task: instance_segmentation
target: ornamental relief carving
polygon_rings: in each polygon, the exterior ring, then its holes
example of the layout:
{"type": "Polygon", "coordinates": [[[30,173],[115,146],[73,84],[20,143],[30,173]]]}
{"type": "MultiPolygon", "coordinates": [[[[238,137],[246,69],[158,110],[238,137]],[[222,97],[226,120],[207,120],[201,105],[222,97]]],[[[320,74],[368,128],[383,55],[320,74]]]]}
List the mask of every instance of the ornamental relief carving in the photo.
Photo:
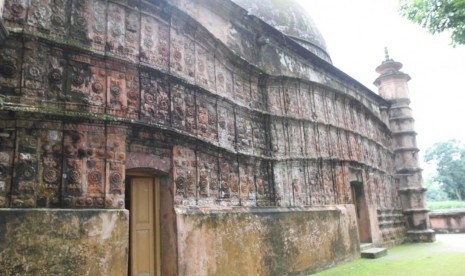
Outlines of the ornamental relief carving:
{"type": "Polygon", "coordinates": [[[168,124],[170,117],[170,106],[168,85],[166,80],[160,78],[156,75],[146,75],[146,77],[142,79],[141,85],[142,93],[142,114],[149,119],[161,124],[168,124]]]}

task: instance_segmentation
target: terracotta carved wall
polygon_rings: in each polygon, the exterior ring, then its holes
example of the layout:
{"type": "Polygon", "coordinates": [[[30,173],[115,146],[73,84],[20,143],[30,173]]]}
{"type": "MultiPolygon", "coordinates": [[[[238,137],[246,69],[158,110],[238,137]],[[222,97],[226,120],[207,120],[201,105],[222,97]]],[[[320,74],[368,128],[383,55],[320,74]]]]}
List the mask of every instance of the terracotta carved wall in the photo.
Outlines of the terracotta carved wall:
{"type": "MultiPolygon", "coordinates": [[[[124,208],[124,182],[126,163],[133,167],[143,165],[137,158],[162,167],[169,173],[175,187],[175,205],[313,206],[352,203],[348,178],[350,169],[355,167],[365,172],[370,203],[388,207],[397,206],[390,131],[380,117],[377,100],[343,81],[310,81],[308,76],[314,65],[289,52],[288,58],[299,63],[293,70],[283,69],[284,75],[272,75],[274,65],[259,67],[235,53],[200,24],[180,10],[161,1],[45,0],[6,0],[3,17],[12,34],[0,51],[0,94],[5,102],[0,129],[0,207],[73,207],[124,208]]],[[[268,58],[282,50],[277,43],[271,43],[261,58],[268,58]]],[[[329,72],[323,73],[318,73],[332,80],[339,78],[329,72]]],[[[259,53],[260,45],[252,45],[253,52],[259,53]]]]}

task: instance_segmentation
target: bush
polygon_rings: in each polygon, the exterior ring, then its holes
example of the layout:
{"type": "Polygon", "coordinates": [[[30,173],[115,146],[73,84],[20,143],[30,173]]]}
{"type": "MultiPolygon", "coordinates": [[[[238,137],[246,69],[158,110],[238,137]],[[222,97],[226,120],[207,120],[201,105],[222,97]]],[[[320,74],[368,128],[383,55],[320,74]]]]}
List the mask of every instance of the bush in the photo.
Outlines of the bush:
{"type": "Polygon", "coordinates": [[[465,201],[458,201],[451,200],[447,201],[429,201],[427,202],[427,206],[430,210],[449,209],[461,208],[465,208],[465,201]]]}

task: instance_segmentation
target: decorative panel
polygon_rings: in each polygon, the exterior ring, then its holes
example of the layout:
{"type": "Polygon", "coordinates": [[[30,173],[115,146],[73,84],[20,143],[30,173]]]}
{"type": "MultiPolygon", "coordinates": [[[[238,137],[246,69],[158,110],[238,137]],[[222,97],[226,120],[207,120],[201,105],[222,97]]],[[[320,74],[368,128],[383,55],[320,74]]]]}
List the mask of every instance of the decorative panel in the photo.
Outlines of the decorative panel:
{"type": "Polygon", "coordinates": [[[197,92],[196,95],[197,124],[197,135],[215,142],[218,140],[218,126],[217,121],[218,119],[216,103],[216,98],[211,98],[204,94],[197,92]]]}
{"type": "Polygon", "coordinates": [[[20,77],[22,64],[21,63],[23,56],[23,46],[21,41],[10,39],[9,38],[0,49],[0,93],[4,96],[19,96],[21,91],[20,90],[20,77]]]}
{"type": "Polygon", "coordinates": [[[215,70],[214,47],[214,42],[207,38],[208,36],[204,31],[198,30],[196,34],[196,57],[195,55],[196,63],[195,71],[196,73],[196,84],[210,91],[215,91],[215,70]]]}
{"type": "Polygon", "coordinates": [[[221,205],[240,205],[239,196],[239,181],[237,157],[231,154],[220,154],[219,159],[219,170],[220,174],[219,177],[220,181],[219,190],[219,197],[221,205]]]}
{"type": "Polygon", "coordinates": [[[268,161],[260,161],[255,162],[255,167],[254,172],[256,191],[256,201],[258,206],[270,206],[274,205],[275,196],[274,192],[274,188],[273,188],[269,179],[270,173],[269,174],[271,163],[268,161]]]}
{"type": "Polygon", "coordinates": [[[301,125],[300,121],[289,119],[288,119],[286,123],[287,129],[287,135],[289,139],[289,155],[293,157],[299,157],[303,156],[303,145],[302,134],[301,125]]]}
{"type": "Polygon", "coordinates": [[[237,139],[237,151],[248,154],[253,154],[253,144],[252,121],[252,117],[250,113],[243,109],[236,109],[236,117],[237,139]]]}
{"type": "Polygon", "coordinates": [[[21,121],[16,124],[17,129],[16,148],[14,160],[14,166],[11,190],[11,207],[37,207],[37,195],[39,188],[39,146],[39,131],[33,127],[33,121],[21,121]]]}
{"type": "Polygon", "coordinates": [[[285,156],[288,151],[288,145],[284,127],[283,120],[280,118],[276,117],[272,117],[271,120],[270,125],[271,129],[270,134],[271,132],[271,146],[273,156],[278,157],[280,157],[285,156]]]}
{"type": "Polygon", "coordinates": [[[57,122],[45,122],[40,124],[41,129],[39,133],[40,145],[40,155],[39,170],[42,177],[39,180],[39,188],[37,194],[37,207],[41,208],[50,207],[59,207],[61,202],[60,194],[62,179],[62,167],[63,163],[62,158],[63,140],[62,124],[57,122]]]}
{"type": "MultiPolygon", "coordinates": [[[[89,55],[79,54],[73,54],[69,56],[69,63],[67,75],[68,77],[64,96],[66,100],[68,108],[75,109],[80,108],[90,103],[90,97],[91,85],[90,81],[91,77],[91,58],[89,55]]],[[[100,100],[95,102],[101,104],[101,101],[107,97],[104,96],[100,96],[100,100]]],[[[102,94],[106,94],[104,93],[100,92],[102,94]]]]}
{"type": "Polygon", "coordinates": [[[234,110],[232,105],[226,102],[218,102],[218,134],[219,144],[223,147],[230,149],[235,149],[235,133],[234,110]]]}
{"type": "Polygon", "coordinates": [[[62,188],[63,204],[64,207],[89,207],[93,206],[104,207],[104,191],[103,186],[105,165],[105,158],[108,157],[105,148],[106,139],[104,135],[105,131],[104,127],[98,126],[79,124],[66,124],[64,127],[65,130],[63,138],[64,144],[63,169],[64,176],[62,188]]]}
{"type": "Polygon", "coordinates": [[[196,134],[197,124],[196,117],[196,113],[195,94],[193,90],[180,83],[171,83],[171,97],[172,123],[173,127],[186,131],[192,134],[196,134]]]}
{"type": "Polygon", "coordinates": [[[301,161],[291,161],[290,164],[290,169],[289,173],[292,192],[292,196],[293,200],[292,205],[295,206],[302,206],[306,205],[306,201],[307,189],[305,181],[305,174],[303,164],[301,161]]]}
{"type": "Polygon", "coordinates": [[[330,157],[330,141],[329,143],[330,136],[328,127],[325,125],[321,124],[317,126],[318,136],[319,153],[319,157],[326,158],[330,157]]]}
{"type": "Polygon", "coordinates": [[[139,76],[138,71],[135,67],[124,66],[118,63],[108,61],[106,62],[107,72],[107,108],[109,108],[109,112],[117,115],[124,116],[134,117],[136,112],[139,108],[140,97],[139,94],[139,76]]]}
{"type": "Polygon", "coordinates": [[[171,21],[170,48],[170,69],[171,73],[193,83],[195,76],[195,53],[194,30],[192,25],[180,18],[173,16],[171,21]]]}
{"type": "Polygon", "coordinates": [[[353,133],[349,133],[349,143],[351,156],[351,160],[357,161],[361,161],[361,154],[360,146],[357,135],[353,133]]]}
{"type": "Polygon", "coordinates": [[[244,70],[241,68],[238,72],[233,75],[234,79],[234,86],[233,91],[234,89],[233,97],[234,101],[242,105],[248,105],[250,101],[250,85],[249,72],[244,70]]]}
{"type": "Polygon", "coordinates": [[[63,59],[63,54],[61,50],[57,49],[52,49],[47,45],[37,42],[29,41],[24,44],[24,50],[22,76],[22,92],[24,100],[28,99],[32,101],[41,100],[57,100],[58,97],[63,97],[62,91],[66,73],[64,71],[66,63],[63,59]]]}
{"type": "MultiPolygon", "coordinates": [[[[167,72],[169,68],[170,38],[170,29],[168,25],[161,21],[147,14],[141,14],[140,45],[140,61],[144,63],[167,72]]],[[[153,10],[154,13],[158,11],[153,8],[154,7],[145,3],[144,9],[153,10]]]]}
{"type": "Polygon", "coordinates": [[[169,81],[167,77],[155,72],[147,71],[145,72],[141,72],[141,111],[142,117],[149,121],[160,124],[167,125],[169,124],[170,116],[169,86],[169,81]]]}
{"type": "Polygon", "coordinates": [[[277,206],[290,206],[291,202],[290,202],[287,171],[287,166],[286,162],[273,162],[273,174],[274,185],[275,199],[277,206]]]}
{"type": "Polygon", "coordinates": [[[313,95],[310,90],[314,88],[310,85],[302,82],[300,83],[299,84],[299,94],[298,92],[300,105],[299,111],[300,117],[309,120],[313,119],[313,95]]]}
{"type": "Polygon", "coordinates": [[[269,142],[267,138],[268,129],[267,125],[267,121],[268,117],[259,113],[251,113],[251,123],[253,139],[253,143],[254,151],[255,155],[265,156],[269,156],[270,154],[269,142]]]}
{"type": "Polygon", "coordinates": [[[110,2],[108,4],[107,34],[106,41],[106,49],[109,54],[133,61],[138,61],[139,51],[140,15],[138,11],[129,9],[125,6],[110,2]]]}
{"type": "Polygon", "coordinates": [[[26,18],[28,5],[28,1],[26,0],[5,0],[4,2],[3,13],[3,20],[7,21],[7,26],[15,26],[24,24],[26,22],[26,18]]]}
{"type": "Polygon", "coordinates": [[[330,156],[333,158],[342,158],[341,149],[340,150],[339,139],[339,132],[337,128],[333,127],[329,127],[329,140],[330,156]]]}
{"type": "Polygon", "coordinates": [[[315,89],[314,92],[314,98],[315,110],[314,117],[313,119],[320,122],[325,122],[326,118],[324,102],[324,96],[321,90],[322,89],[315,89]]]}
{"type": "Polygon", "coordinates": [[[322,171],[323,180],[324,194],[324,204],[327,205],[331,205],[335,203],[335,196],[333,176],[333,172],[332,170],[333,168],[330,162],[323,162],[322,171]]]}
{"type": "Polygon", "coordinates": [[[232,99],[233,91],[233,81],[232,74],[231,70],[226,67],[222,62],[221,56],[219,56],[215,59],[216,77],[216,90],[218,94],[224,97],[232,99]]]}
{"type": "Polygon", "coordinates": [[[198,154],[198,158],[197,162],[198,166],[198,198],[199,205],[211,205],[215,203],[219,196],[220,185],[219,181],[218,170],[218,154],[213,151],[202,150],[198,154]]]}
{"type": "Polygon", "coordinates": [[[308,158],[316,158],[318,155],[318,134],[316,125],[313,123],[307,122],[303,122],[304,142],[303,147],[304,145],[304,155],[308,158]]]}
{"type": "Polygon", "coordinates": [[[285,109],[284,108],[283,98],[281,95],[281,84],[279,81],[275,80],[269,80],[267,84],[266,90],[268,103],[268,111],[273,114],[278,115],[279,115],[283,114],[285,109]]]}
{"type": "Polygon", "coordinates": [[[340,130],[339,133],[339,142],[341,151],[340,154],[341,159],[346,160],[350,160],[350,156],[349,139],[348,141],[349,134],[348,132],[344,130],[340,130]]]}
{"type": "Polygon", "coordinates": [[[301,105],[298,90],[298,83],[295,81],[284,81],[282,84],[282,94],[284,106],[284,111],[286,115],[294,117],[299,117],[300,115],[300,107],[301,105]]]}
{"type": "Polygon", "coordinates": [[[3,118],[0,121],[0,208],[9,207],[10,199],[10,194],[12,183],[13,164],[15,144],[16,133],[15,126],[16,125],[14,120],[8,120],[3,118]]]}
{"type": "MultiPolygon", "coordinates": [[[[92,14],[93,0],[74,0],[71,7],[70,30],[69,37],[73,40],[77,42],[78,44],[89,45],[91,44],[90,40],[95,38],[92,35],[92,17],[88,15],[92,14]]],[[[95,29],[98,31],[104,32],[104,22],[100,22],[94,27],[98,27],[95,29]]],[[[100,38],[103,43],[104,40],[104,36],[100,38]]]]}
{"type": "Polygon", "coordinates": [[[246,206],[256,206],[256,202],[255,171],[255,159],[248,159],[240,159],[239,164],[240,188],[241,205],[246,206]]]}
{"type": "Polygon", "coordinates": [[[173,148],[173,163],[174,167],[173,173],[173,177],[175,184],[176,189],[175,192],[175,203],[182,205],[196,205],[197,192],[197,188],[196,155],[194,150],[183,146],[178,145],[173,148]]]}
{"type": "Polygon", "coordinates": [[[126,147],[126,139],[127,133],[125,128],[117,125],[107,125],[106,142],[106,176],[107,178],[105,190],[106,197],[105,204],[107,207],[120,208],[124,208],[125,185],[124,187],[125,173],[126,147]]]}
{"type": "Polygon", "coordinates": [[[252,74],[250,77],[250,88],[251,96],[250,107],[253,108],[263,110],[267,109],[266,108],[266,102],[265,98],[266,90],[263,83],[262,82],[258,76],[258,74],[252,74]]]}
{"type": "Polygon", "coordinates": [[[326,118],[326,122],[334,126],[338,125],[337,124],[337,118],[335,102],[335,97],[334,93],[326,92],[327,93],[325,96],[325,104],[326,118]]]}
{"type": "Polygon", "coordinates": [[[334,105],[336,109],[337,121],[336,125],[341,128],[348,128],[347,119],[345,112],[345,109],[344,98],[336,96],[335,102],[334,105]]]}
{"type": "Polygon", "coordinates": [[[313,161],[314,162],[307,162],[307,184],[309,188],[310,194],[310,201],[311,199],[310,206],[319,206],[324,205],[324,200],[322,192],[323,186],[321,171],[321,163],[313,161]]]}

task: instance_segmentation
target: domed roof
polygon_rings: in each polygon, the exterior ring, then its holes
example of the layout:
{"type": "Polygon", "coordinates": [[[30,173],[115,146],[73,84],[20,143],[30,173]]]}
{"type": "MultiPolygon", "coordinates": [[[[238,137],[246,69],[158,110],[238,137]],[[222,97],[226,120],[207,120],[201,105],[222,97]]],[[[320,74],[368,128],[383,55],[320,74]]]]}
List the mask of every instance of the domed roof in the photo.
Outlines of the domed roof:
{"type": "Polygon", "coordinates": [[[309,14],[294,0],[231,0],[251,13],[285,34],[306,48],[320,57],[330,62],[331,60],[327,51],[325,41],[309,14]]]}

